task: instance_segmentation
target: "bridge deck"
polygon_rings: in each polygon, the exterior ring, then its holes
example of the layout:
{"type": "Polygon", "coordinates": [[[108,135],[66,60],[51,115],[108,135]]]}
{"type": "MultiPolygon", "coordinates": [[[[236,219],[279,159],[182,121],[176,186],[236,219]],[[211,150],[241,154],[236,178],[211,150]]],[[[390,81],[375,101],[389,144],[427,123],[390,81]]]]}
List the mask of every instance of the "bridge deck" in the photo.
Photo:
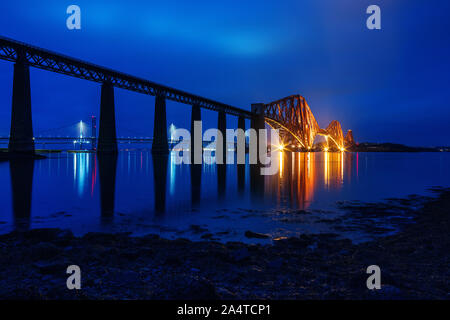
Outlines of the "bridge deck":
{"type": "Polygon", "coordinates": [[[246,118],[251,118],[253,114],[249,111],[183,91],[163,85],[144,79],[120,72],[94,64],[70,57],[44,49],[3,37],[0,37],[0,59],[16,62],[19,58],[26,59],[30,66],[70,76],[100,83],[109,82],[117,87],[141,93],[155,96],[160,95],[170,100],[186,104],[194,105],[198,105],[203,108],[218,111],[224,111],[225,113],[246,118]]]}

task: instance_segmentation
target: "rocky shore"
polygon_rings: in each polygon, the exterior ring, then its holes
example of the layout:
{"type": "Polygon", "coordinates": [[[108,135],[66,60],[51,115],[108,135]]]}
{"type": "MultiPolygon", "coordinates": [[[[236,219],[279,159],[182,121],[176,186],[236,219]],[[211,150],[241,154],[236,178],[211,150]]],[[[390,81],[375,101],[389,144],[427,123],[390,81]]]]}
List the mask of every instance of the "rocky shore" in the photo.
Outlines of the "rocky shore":
{"type": "MultiPolygon", "coordinates": [[[[212,241],[194,242],[185,239],[167,240],[154,235],[131,237],[127,234],[111,234],[91,233],[76,238],[70,231],[55,229],[39,229],[0,235],[0,299],[425,299],[450,299],[450,190],[437,190],[438,198],[429,199],[419,208],[412,208],[414,215],[412,223],[405,224],[398,233],[355,245],[348,239],[339,239],[334,233],[285,239],[274,239],[272,245],[250,245],[236,242],[222,243],[212,241]],[[68,290],[66,286],[66,270],[69,265],[78,265],[81,269],[82,290],[68,290]],[[366,286],[366,268],[370,265],[378,265],[381,269],[381,290],[368,290],[366,286]]],[[[377,207],[373,205],[367,206],[361,204],[359,209],[353,205],[352,212],[376,214],[377,207]]]]}

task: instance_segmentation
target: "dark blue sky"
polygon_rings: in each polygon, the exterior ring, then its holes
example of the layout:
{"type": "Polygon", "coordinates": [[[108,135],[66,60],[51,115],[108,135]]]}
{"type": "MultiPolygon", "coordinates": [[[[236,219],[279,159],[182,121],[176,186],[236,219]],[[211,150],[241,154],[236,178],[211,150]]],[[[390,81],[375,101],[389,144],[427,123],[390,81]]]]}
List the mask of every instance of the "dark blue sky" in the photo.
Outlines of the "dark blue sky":
{"type": "MultiPolygon", "coordinates": [[[[294,93],[305,96],[320,125],[325,128],[332,119],[340,121],[344,130],[353,129],[357,141],[389,141],[415,145],[449,145],[450,93],[449,87],[450,63],[450,1],[396,0],[384,1],[377,0],[243,1],[87,1],[42,0],[38,1],[1,1],[0,6],[0,34],[6,36],[217,100],[248,109],[253,102],[268,102],[294,93]],[[72,32],[66,28],[66,7],[72,4],[80,5],[82,12],[82,30],[72,32]],[[372,3],[381,6],[382,30],[367,30],[365,9],[372,3]]],[[[98,84],[32,69],[33,122],[36,134],[99,114],[100,89],[98,84]]],[[[141,134],[152,135],[154,98],[116,89],[117,126],[119,135],[141,134]]],[[[13,64],[0,60],[0,136],[9,134],[13,64]]],[[[190,107],[168,101],[168,122],[180,127],[189,127],[190,107]]],[[[202,110],[205,127],[216,127],[216,113],[202,110]]],[[[228,117],[229,126],[236,126],[236,118],[228,117]]]]}

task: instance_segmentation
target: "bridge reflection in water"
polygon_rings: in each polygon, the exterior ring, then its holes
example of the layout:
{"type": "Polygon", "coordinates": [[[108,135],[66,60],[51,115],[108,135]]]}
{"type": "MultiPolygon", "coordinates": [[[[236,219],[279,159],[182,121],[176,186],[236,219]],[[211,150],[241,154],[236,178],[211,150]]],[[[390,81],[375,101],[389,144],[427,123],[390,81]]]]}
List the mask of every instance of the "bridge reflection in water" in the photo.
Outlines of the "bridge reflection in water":
{"type": "Polygon", "coordinates": [[[299,208],[303,210],[307,209],[314,200],[314,196],[317,189],[326,190],[338,190],[342,188],[344,184],[344,180],[350,183],[352,179],[352,175],[356,174],[356,157],[353,153],[333,152],[326,152],[318,153],[314,152],[306,153],[299,153],[283,152],[278,155],[279,170],[278,175],[271,177],[266,177],[265,181],[266,183],[264,194],[268,197],[272,197],[279,206],[299,208]]]}
{"type": "MultiPolygon", "coordinates": [[[[144,224],[175,219],[194,212],[202,212],[207,215],[223,209],[243,208],[260,210],[283,208],[308,209],[313,201],[317,190],[339,190],[346,183],[350,183],[357,174],[357,155],[350,153],[299,153],[283,152],[273,159],[279,166],[279,172],[272,176],[260,176],[260,167],[253,165],[197,165],[175,164],[173,155],[165,156],[157,156],[145,151],[121,152],[117,155],[86,153],[73,153],[53,155],[48,159],[40,160],[9,160],[9,172],[11,180],[11,207],[13,228],[27,228],[47,223],[45,219],[54,219],[56,226],[67,218],[67,222],[60,227],[76,228],[77,223],[89,229],[100,222],[100,226],[114,225],[118,216],[122,220],[129,215],[139,215],[144,224]]],[[[5,164],[0,163],[0,175],[5,169],[5,164]]],[[[228,157],[236,156],[232,153],[228,153],[228,157]]]]}

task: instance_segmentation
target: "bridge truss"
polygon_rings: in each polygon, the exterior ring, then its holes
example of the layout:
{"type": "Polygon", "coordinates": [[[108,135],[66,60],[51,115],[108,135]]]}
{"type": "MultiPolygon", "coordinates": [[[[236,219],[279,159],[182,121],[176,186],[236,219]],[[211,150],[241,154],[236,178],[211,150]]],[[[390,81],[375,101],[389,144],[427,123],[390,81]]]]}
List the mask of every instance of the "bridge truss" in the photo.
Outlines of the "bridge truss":
{"type": "Polygon", "coordinates": [[[87,62],[56,53],[14,40],[3,37],[0,37],[0,59],[6,60],[14,62],[19,61],[24,61],[33,67],[66,75],[100,83],[108,82],[116,87],[153,96],[162,96],[170,100],[191,105],[197,105],[203,108],[216,111],[222,111],[229,114],[246,118],[252,118],[251,112],[229,105],[186,92],[137,77],[103,67],[87,62]]]}
{"type": "Polygon", "coordinates": [[[305,149],[309,150],[313,148],[314,141],[317,135],[325,136],[327,143],[327,150],[331,141],[331,147],[343,151],[348,146],[354,144],[352,133],[350,129],[345,139],[339,121],[333,120],[326,129],[320,128],[313,114],[304,97],[300,95],[293,95],[264,105],[264,114],[265,120],[271,127],[280,129],[281,139],[285,144],[292,144],[305,149]]]}
{"type": "MultiPolygon", "coordinates": [[[[225,113],[243,118],[254,119],[262,114],[252,112],[183,91],[137,77],[63,55],[4,37],[0,37],[0,59],[15,62],[24,68],[28,65],[37,68],[103,84],[102,89],[102,102],[105,90],[105,110],[110,113],[108,119],[114,119],[113,103],[114,97],[112,86],[157,97],[155,105],[155,124],[159,124],[157,116],[165,116],[165,99],[166,99],[219,112],[219,123],[225,123],[225,113]]],[[[354,144],[353,136],[350,130],[344,139],[341,126],[338,121],[332,121],[326,129],[320,128],[304,97],[298,95],[294,95],[263,105],[263,113],[265,120],[270,126],[280,129],[282,135],[282,140],[295,144],[299,147],[310,150],[313,146],[315,137],[319,135],[325,136],[327,140],[340,150],[344,150],[344,146],[354,144]]],[[[156,141],[165,141],[166,124],[158,128],[156,141]]],[[[21,133],[30,141],[32,137],[31,115],[26,126],[30,130],[21,133]]],[[[108,139],[116,142],[115,127],[107,133],[108,139]]],[[[21,80],[17,82],[22,90],[27,90],[27,81],[21,80]]],[[[29,94],[24,101],[30,105],[31,101],[29,94]]],[[[108,124],[102,127],[109,128],[108,124]]],[[[24,107],[19,104],[17,108],[24,107]]]]}

